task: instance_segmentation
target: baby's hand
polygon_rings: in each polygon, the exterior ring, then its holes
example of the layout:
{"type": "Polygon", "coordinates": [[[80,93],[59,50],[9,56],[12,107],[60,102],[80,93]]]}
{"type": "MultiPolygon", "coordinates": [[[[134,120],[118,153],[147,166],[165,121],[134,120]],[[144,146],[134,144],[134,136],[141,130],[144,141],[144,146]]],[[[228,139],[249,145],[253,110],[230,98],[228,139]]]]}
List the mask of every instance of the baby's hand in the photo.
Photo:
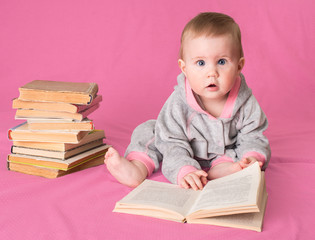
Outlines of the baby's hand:
{"type": "Polygon", "coordinates": [[[203,187],[207,182],[208,181],[207,178],[208,174],[204,171],[202,170],[199,170],[189,173],[183,177],[180,181],[180,186],[181,186],[187,189],[192,188],[195,190],[199,190],[203,189],[203,187]]]}
{"type": "Polygon", "coordinates": [[[246,157],[248,158],[243,158],[240,162],[239,160],[239,164],[241,167],[243,169],[251,165],[257,161],[258,161],[260,168],[261,168],[263,164],[260,160],[259,162],[255,157],[246,157]]]}

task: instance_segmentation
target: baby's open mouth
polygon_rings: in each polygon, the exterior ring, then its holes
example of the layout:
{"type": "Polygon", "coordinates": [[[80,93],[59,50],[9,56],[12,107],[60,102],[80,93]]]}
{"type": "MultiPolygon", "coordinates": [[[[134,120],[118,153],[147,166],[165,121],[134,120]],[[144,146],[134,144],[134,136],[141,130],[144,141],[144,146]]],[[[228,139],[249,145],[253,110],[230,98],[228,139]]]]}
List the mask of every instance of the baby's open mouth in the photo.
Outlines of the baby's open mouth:
{"type": "Polygon", "coordinates": [[[215,84],[211,84],[207,87],[216,87],[216,85],[215,84]]]}

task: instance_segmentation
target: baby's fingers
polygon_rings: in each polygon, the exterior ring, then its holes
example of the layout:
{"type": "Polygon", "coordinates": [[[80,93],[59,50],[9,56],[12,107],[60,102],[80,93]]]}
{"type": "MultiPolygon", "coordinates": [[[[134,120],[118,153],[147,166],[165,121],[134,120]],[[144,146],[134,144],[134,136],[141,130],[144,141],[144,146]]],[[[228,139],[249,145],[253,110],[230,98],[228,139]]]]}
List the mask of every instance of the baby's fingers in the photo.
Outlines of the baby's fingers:
{"type": "Polygon", "coordinates": [[[203,187],[203,185],[199,177],[200,176],[198,176],[194,174],[190,175],[188,175],[186,179],[185,177],[186,180],[192,189],[193,188],[195,190],[201,190],[203,187]]]}
{"type": "Polygon", "coordinates": [[[239,164],[241,167],[243,169],[247,167],[251,164],[251,160],[248,158],[243,158],[240,162],[239,160],[239,164]]]}
{"type": "Polygon", "coordinates": [[[208,181],[207,177],[203,176],[200,177],[202,178],[200,178],[203,185],[204,187],[206,185],[208,181]]]}
{"type": "Polygon", "coordinates": [[[190,186],[183,177],[180,182],[180,186],[186,189],[189,189],[190,187],[190,186]]]}
{"type": "Polygon", "coordinates": [[[183,178],[180,183],[181,186],[186,189],[193,188],[195,190],[197,190],[197,186],[194,182],[191,176],[187,176],[183,178]]]}
{"type": "Polygon", "coordinates": [[[208,175],[205,171],[201,170],[196,170],[198,171],[194,172],[197,176],[202,177],[207,177],[208,175]]]}

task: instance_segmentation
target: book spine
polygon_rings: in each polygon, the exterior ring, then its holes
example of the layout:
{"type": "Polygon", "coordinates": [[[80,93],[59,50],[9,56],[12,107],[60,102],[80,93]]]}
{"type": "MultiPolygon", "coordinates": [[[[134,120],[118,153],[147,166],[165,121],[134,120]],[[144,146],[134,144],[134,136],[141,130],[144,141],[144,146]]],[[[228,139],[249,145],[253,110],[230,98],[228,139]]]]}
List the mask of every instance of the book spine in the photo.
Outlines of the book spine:
{"type": "Polygon", "coordinates": [[[95,83],[91,83],[91,84],[90,88],[88,92],[90,92],[89,96],[90,98],[89,102],[87,102],[87,106],[88,105],[92,103],[94,98],[95,98],[98,91],[98,85],[95,83]]]}
{"type": "Polygon", "coordinates": [[[99,108],[99,104],[95,104],[97,105],[93,105],[92,107],[88,108],[85,110],[79,113],[83,116],[80,117],[82,118],[81,120],[85,118],[97,109],[99,108]]]}
{"type": "Polygon", "coordinates": [[[7,169],[10,170],[10,163],[11,162],[7,161],[7,169]]]}
{"type": "Polygon", "coordinates": [[[87,109],[88,108],[93,106],[101,102],[102,100],[102,96],[100,95],[96,95],[92,101],[89,105],[73,105],[76,106],[77,111],[75,112],[81,112],[87,109]]]}
{"type": "Polygon", "coordinates": [[[8,132],[8,139],[11,140],[12,140],[12,136],[11,135],[12,131],[13,131],[17,128],[18,128],[23,125],[27,123],[28,122],[24,122],[14,127],[9,129],[8,132]]]}
{"type": "Polygon", "coordinates": [[[8,139],[11,140],[12,140],[12,136],[11,135],[12,131],[13,130],[9,129],[8,134],[8,139]]]}
{"type": "Polygon", "coordinates": [[[93,96],[91,95],[89,95],[90,99],[87,103],[87,105],[91,104],[91,103],[93,100],[93,96]]]}

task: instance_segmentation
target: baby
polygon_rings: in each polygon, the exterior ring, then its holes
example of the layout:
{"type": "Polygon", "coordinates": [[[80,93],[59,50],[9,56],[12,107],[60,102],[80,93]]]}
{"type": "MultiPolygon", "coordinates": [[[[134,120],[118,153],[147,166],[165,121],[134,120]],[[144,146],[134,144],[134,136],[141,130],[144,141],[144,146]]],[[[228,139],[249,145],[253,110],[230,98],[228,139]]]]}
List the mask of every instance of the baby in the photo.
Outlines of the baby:
{"type": "Polygon", "coordinates": [[[178,84],[173,92],[164,105],[157,119],[148,121],[138,126],[134,131],[124,157],[120,155],[114,148],[110,148],[105,157],[105,162],[109,171],[120,183],[133,187],[138,185],[160,167],[162,161],[162,172],[169,181],[185,188],[202,189],[208,180],[222,177],[241,170],[258,160],[261,167],[265,168],[270,158],[270,149],[268,139],[262,134],[268,125],[266,117],[245,81],[244,76],[240,73],[244,66],[244,58],[239,27],[231,17],[218,13],[205,12],[198,15],[187,24],[182,32],[179,65],[182,72],[177,78],[178,84]]]}

